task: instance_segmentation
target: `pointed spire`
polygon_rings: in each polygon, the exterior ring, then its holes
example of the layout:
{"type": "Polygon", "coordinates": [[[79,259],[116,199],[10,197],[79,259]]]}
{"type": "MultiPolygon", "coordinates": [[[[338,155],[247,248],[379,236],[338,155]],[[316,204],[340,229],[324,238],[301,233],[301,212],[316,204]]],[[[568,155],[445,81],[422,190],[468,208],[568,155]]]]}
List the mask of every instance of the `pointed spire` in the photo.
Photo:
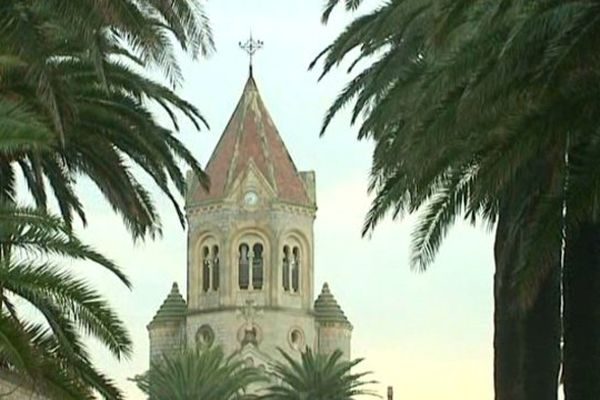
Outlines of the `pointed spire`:
{"type": "Polygon", "coordinates": [[[178,285],[174,281],[170,292],[158,310],[151,323],[180,320],[186,316],[187,310],[187,305],[179,291],[178,285]]]}
{"type": "Polygon", "coordinates": [[[328,283],[324,283],[321,291],[314,304],[314,309],[317,322],[329,322],[347,324],[350,328],[352,326],[330,290],[328,283]]]}
{"type": "Polygon", "coordinates": [[[196,181],[191,189],[187,204],[223,198],[233,183],[248,166],[252,162],[269,184],[279,199],[293,204],[308,205],[312,204],[304,183],[283,141],[264,104],[254,79],[251,75],[246,83],[241,97],[206,167],[206,171],[211,181],[210,192],[206,192],[196,181]]]}

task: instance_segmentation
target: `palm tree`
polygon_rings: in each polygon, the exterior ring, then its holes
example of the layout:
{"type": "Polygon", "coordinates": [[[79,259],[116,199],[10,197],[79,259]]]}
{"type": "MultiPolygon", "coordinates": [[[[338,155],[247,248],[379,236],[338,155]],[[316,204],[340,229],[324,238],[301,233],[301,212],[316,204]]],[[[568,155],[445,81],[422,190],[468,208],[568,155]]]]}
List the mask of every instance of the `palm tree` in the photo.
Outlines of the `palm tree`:
{"type": "MultiPolygon", "coordinates": [[[[145,97],[155,99],[170,111],[171,106],[177,107],[187,113],[193,121],[201,117],[193,106],[178,98],[168,89],[138,75],[130,68],[116,62],[107,62],[104,67],[107,81],[112,85],[108,91],[101,88],[92,65],[88,62],[74,59],[57,62],[58,79],[70,98],[68,106],[73,107],[78,117],[64,128],[64,143],[59,143],[56,139],[51,149],[44,151],[31,151],[15,153],[3,157],[4,170],[20,169],[39,207],[46,208],[47,197],[44,179],[49,182],[66,221],[70,224],[72,220],[71,212],[75,211],[85,218],[82,207],[74,191],[74,180],[76,176],[84,175],[89,177],[99,188],[116,211],[121,214],[125,222],[136,238],[159,232],[158,217],[147,190],[142,186],[131,172],[129,165],[132,161],[146,172],[172,201],[183,224],[183,215],[169,184],[182,194],[185,189],[185,179],[178,163],[180,159],[193,168],[197,176],[204,176],[200,166],[183,144],[167,129],[157,124],[141,100],[145,97]]],[[[23,100],[16,105],[33,109],[37,109],[37,100],[15,92],[23,100]]],[[[15,188],[12,180],[5,180],[4,191],[14,195],[15,188]]]]}
{"type": "Polygon", "coordinates": [[[43,128],[53,134],[52,146],[44,151],[22,148],[0,153],[0,192],[7,200],[15,197],[15,176],[19,170],[37,204],[44,209],[48,201],[48,185],[58,203],[62,215],[69,226],[75,213],[85,222],[85,213],[73,186],[81,176],[86,176],[96,184],[115,211],[119,213],[135,238],[155,235],[160,232],[160,223],[150,195],[130,169],[133,164],[141,168],[172,201],[183,225],[184,221],[178,199],[171,191],[185,192],[185,181],[179,161],[190,167],[203,184],[208,184],[198,162],[173,134],[179,127],[176,110],[189,118],[197,129],[205,122],[196,108],[176,95],[171,89],[144,76],[138,71],[155,67],[161,68],[174,86],[180,81],[176,60],[173,55],[173,39],[194,56],[208,53],[212,48],[212,39],[206,16],[196,0],[182,0],[166,3],[157,0],[137,1],[59,1],[37,2],[10,0],[0,5],[0,100],[2,109],[27,115],[30,122],[20,119],[21,125],[13,126],[5,113],[0,112],[0,126],[16,140],[24,140],[30,132],[43,128]],[[171,119],[174,130],[160,126],[148,108],[148,102],[155,102],[163,108],[171,119]]]}
{"type": "Polygon", "coordinates": [[[174,0],[167,3],[161,0],[80,0],[50,0],[42,2],[23,0],[7,0],[0,7],[0,26],[2,30],[2,49],[10,53],[17,52],[27,61],[33,63],[40,73],[41,82],[52,76],[47,75],[43,63],[50,49],[49,45],[66,31],[68,35],[67,41],[83,42],[88,47],[81,47],[94,62],[102,76],[102,61],[106,59],[108,49],[146,66],[159,68],[173,84],[181,84],[181,73],[174,52],[174,44],[178,45],[195,59],[208,54],[214,50],[214,43],[208,18],[201,0],[174,0]]]}
{"type": "MultiPolygon", "coordinates": [[[[183,225],[183,216],[175,191],[182,195],[186,187],[181,164],[188,166],[205,186],[207,181],[197,161],[174,135],[179,128],[176,111],[189,118],[197,129],[205,122],[196,108],[176,95],[173,90],[182,81],[174,50],[176,44],[194,57],[207,55],[214,47],[207,17],[198,0],[82,0],[51,0],[45,1],[7,0],[0,5],[0,203],[8,209],[16,202],[18,174],[22,176],[38,208],[45,211],[52,195],[60,209],[63,225],[53,216],[49,227],[41,225],[46,213],[22,222],[20,218],[35,211],[27,208],[6,219],[0,229],[14,236],[22,230],[9,231],[15,224],[26,223],[30,242],[23,246],[75,257],[86,257],[107,267],[124,279],[109,261],[82,246],[69,232],[75,213],[86,222],[83,206],[75,191],[76,181],[86,176],[98,187],[114,210],[121,215],[135,239],[160,233],[160,222],[149,193],[132,171],[132,166],[142,169],[172,201],[183,225]],[[160,126],[148,107],[150,101],[160,105],[171,119],[174,128],[160,126]],[[140,71],[158,68],[169,81],[169,86],[148,79],[140,71]]],[[[116,317],[98,295],[81,281],[42,263],[28,269],[28,263],[13,264],[20,245],[9,240],[0,247],[0,264],[4,267],[5,281],[0,282],[0,303],[2,307],[2,332],[21,338],[22,352],[6,352],[6,367],[25,372],[37,382],[42,375],[57,382],[63,377],[65,395],[57,394],[56,398],[90,398],[90,387],[108,398],[119,398],[120,394],[111,382],[94,369],[80,341],[79,329],[96,336],[118,357],[126,356],[130,349],[129,339],[116,317]],[[13,296],[23,297],[41,311],[48,325],[39,326],[26,323],[13,310],[9,301],[13,296]]]]}
{"type": "MultiPolygon", "coordinates": [[[[500,164],[494,159],[486,160],[484,151],[495,148],[488,143],[480,143],[481,127],[461,129],[453,119],[460,106],[459,102],[471,77],[464,68],[445,71],[442,67],[454,60],[447,60],[459,44],[448,44],[447,56],[435,35],[445,29],[445,16],[456,16],[463,31],[476,30],[474,26],[464,27],[464,20],[450,12],[453,8],[445,3],[425,1],[394,1],[356,20],[326,51],[324,74],[340,62],[348,52],[355,48],[361,49],[359,60],[374,54],[384,53],[347,85],[324,119],[324,128],[343,105],[355,98],[353,123],[364,111],[366,115],[358,135],[375,139],[371,189],[377,192],[365,226],[367,234],[390,209],[395,216],[420,209],[424,210],[414,234],[412,265],[426,270],[449,227],[464,211],[473,222],[482,219],[490,224],[499,219],[496,232],[495,317],[495,399],[525,399],[537,393],[540,398],[556,398],[558,378],[560,325],[559,320],[558,264],[559,250],[542,260],[536,260],[538,267],[532,270],[552,271],[530,280],[537,285],[536,295],[527,290],[529,311],[524,311],[514,286],[515,276],[525,258],[522,238],[528,238],[533,228],[522,222],[523,216],[536,213],[536,201],[522,201],[531,193],[530,200],[541,197],[548,180],[523,179],[523,172],[532,170],[534,163],[519,170],[520,182],[499,180],[510,171],[509,159],[500,164]],[[532,188],[525,197],[515,186],[532,188]],[[537,336],[548,339],[542,343],[537,336]]],[[[495,41],[484,42],[478,47],[467,48],[463,67],[471,56],[477,61],[496,56],[495,41]]],[[[460,123],[472,122],[475,127],[478,119],[467,116],[460,123]]],[[[487,151],[490,157],[498,158],[498,153],[487,151]]],[[[466,112],[477,113],[475,109],[464,107],[466,112]]],[[[537,165],[534,170],[544,170],[544,165],[537,165]]]]}
{"type": "MultiPolygon", "coordinates": [[[[599,194],[596,166],[599,157],[597,121],[598,97],[590,82],[598,82],[596,52],[599,7],[593,2],[528,2],[395,0],[356,20],[325,50],[324,75],[354,49],[361,51],[355,63],[372,56],[373,61],[347,85],[326,115],[324,129],[340,108],[354,99],[353,122],[364,113],[359,136],[375,139],[371,188],[377,193],[366,223],[366,233],[390,210],[395,216],[421,209],[423,214],[414,236],[413,265],[424,269],[431,262],[446,232],[458,216],[465,215],[472,221],[497,222],[495,291],[496,303],[496,399],[556,398],[560,323],[559,290],[561,240],[565,231],[565,295],[565,386],[567,398],[592,398],[599,395],[598,351],[584,351],[585,346],[600,349],[598,292],[596,288],[598,261],[584,256],[597,254],[590,239],[598,212],[594,205],[599,194]],[[589,388],[575,394],[569,387],[589,388]]],[[[338,1],[330,0],[323,17],[325,21],[338,1]]],[[[347,8],[356,8],[362,1],[346,1],[347,8]]]]}
{"type": "Polygon", "coordinates": [[[265,394],[260,397],[265,400],[301,400],[305,399],[318,400],[350,400],[358,396],[377,396],[374,391],[363,388],[368,385],[378,383],[374,381],[364,381],[364,377],[370,374],[370,372],[353,373],[352,369],[364,360],[358,359],[350,361],[343,360],[343,354],[339,349],[330,354],[316,354],[308,347],[301,355],[301,359],[297,360],[282,350],[280,352],[285,361],[277,363],[273,366],[275,377],[279,382],[268,387],[265,394]]]}
{"type": "Polygon", "coordinates": [[[247,366],[243,361],[237,360],[234,355],[226,357],[221,348],[217,346],[200,346],[195,349],[187,349],[173,355],[163,355],[161,360],[151,364],[149,371],[133,379],[141,390],[152,400],[202,400],[207,399],[238,400],[253,398],[244,392],[251,385],[263,379],[256,368],[247,366]]]}
{"type": "Polygon", "coordinates": [[[71,260],[82,260],[97,264],[111,272],[128,287],[128,280],[114,263],[78,240],[59,217],[51,216],[40,210],[3,203],[0,208],[0,368],[16,373],[26,378],[26,382],[34,389],[56,399],[92,399],[96,392],[106,399],[122,399],[122,394],[110,379],[94,367],[82,341],[82,334],[94,337],[118,359],[131,355],[132,342],[123,324],[102,296],[86,282],[73,276],[70,272],[48,260],[54,257],[71,260]],[[33,321],[29,321],[27,315],[31,318],[31,306],[38,316],[33,321]],[[22,309],[24,303],[30,306],[22,309]]]}

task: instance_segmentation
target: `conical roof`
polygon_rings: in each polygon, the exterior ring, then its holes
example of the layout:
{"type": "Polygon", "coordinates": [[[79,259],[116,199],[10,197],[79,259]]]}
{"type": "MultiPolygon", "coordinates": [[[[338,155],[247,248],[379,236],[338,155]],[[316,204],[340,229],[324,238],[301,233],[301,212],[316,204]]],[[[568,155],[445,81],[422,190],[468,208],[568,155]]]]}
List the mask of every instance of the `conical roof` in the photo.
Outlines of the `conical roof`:
{"type": "Polygon", "coordinates": [[[187,305],[179,291],[177,283],[173,283],[172,288],[170,292],[158,310],[151,323],[179,320],[185,317],[187,312],[187,305]]]}
{"type": "Polygon", "coordinates": [[[195,181],[190,193],[191,197],[187,200],[192,203],[205,200],[222,198],[238,176],[244,171],[248,164],[252,161],[274,190],[279,199],[296,204],[311,204],[306,188],[283,141],[278,132],[261,98],[254,78],[250,75],[246,83],[241,97],[205,169],[211,183],[209,192],[195,181]]]}
{"type": "Polygon", "coordinates": [[[324,283],[322,290],[314,304],[314,310],[317,322],[334,322],[346,324],[352,326],[331,292],[328,283],[324,283]]]}

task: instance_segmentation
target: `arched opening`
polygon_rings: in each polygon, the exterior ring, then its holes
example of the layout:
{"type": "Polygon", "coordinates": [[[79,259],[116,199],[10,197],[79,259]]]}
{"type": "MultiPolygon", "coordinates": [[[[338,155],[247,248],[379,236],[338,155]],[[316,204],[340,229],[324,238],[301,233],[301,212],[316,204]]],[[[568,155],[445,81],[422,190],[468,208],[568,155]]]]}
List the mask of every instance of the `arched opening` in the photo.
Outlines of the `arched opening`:
{"type": "Polygon", "coordinates": [[[211,262],[209,252],[209,247],[205,245],[202,249],[202,287],[204,292],[208,291],[210,287],[210,266],[211,262]]]}
{"type": "Polygon", "coordinates": [[[219,254],[219,247],[215,244],[212,249],[212,287],[214,291],[217,291],[219,287],[219,281],[220,277],[219,272],[220,263],[219,254]]]}
{"type": "Polygon", "coordinates": [[[239,265],[238,272],[239,288],[243,290],[248,289],[249,283],[249,247],[246,243],[242,243],[239,247],[239,265]]]}
{"type": "Polygon", "coordinates": [[[290,291],[290,251],[289,246],[283,246],[283,251],[282,274],[282,284],[284,291],[290,291]]]}
{"type": "Polygon", "coordinates": [[[298,246],[294,247],[292,253],[291,270],[292,292],[299,292],[299,287],[300,281],[299,283],[300,269],[300,250],[298,246]]]}
{"type": "Polygon", "coordinates": [[[253,245],[252,264],[252,283],[253,289],[257,290],[261,290],[263,286],[263,266],[264,262],[263,255],[263,247],[261,243],[257,243],[253,245]]]}

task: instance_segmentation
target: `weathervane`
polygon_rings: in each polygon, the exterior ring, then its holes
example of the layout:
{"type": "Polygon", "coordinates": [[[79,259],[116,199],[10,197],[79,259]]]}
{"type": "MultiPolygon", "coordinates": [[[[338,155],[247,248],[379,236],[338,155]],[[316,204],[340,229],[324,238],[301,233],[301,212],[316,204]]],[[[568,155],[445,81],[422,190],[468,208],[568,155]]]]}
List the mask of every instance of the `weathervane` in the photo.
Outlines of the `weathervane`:
{"type": "Polygon", "coordinates": [[[250,37],[245,43],[239,42],[240,48],[246,52],[249,56],[249,68],[250,76],[252,76],[253,69],[253,65],[252,63],[254,54],[264,46],[264,42],[260,40],[254,40],[250,32],[250,37]]]}

